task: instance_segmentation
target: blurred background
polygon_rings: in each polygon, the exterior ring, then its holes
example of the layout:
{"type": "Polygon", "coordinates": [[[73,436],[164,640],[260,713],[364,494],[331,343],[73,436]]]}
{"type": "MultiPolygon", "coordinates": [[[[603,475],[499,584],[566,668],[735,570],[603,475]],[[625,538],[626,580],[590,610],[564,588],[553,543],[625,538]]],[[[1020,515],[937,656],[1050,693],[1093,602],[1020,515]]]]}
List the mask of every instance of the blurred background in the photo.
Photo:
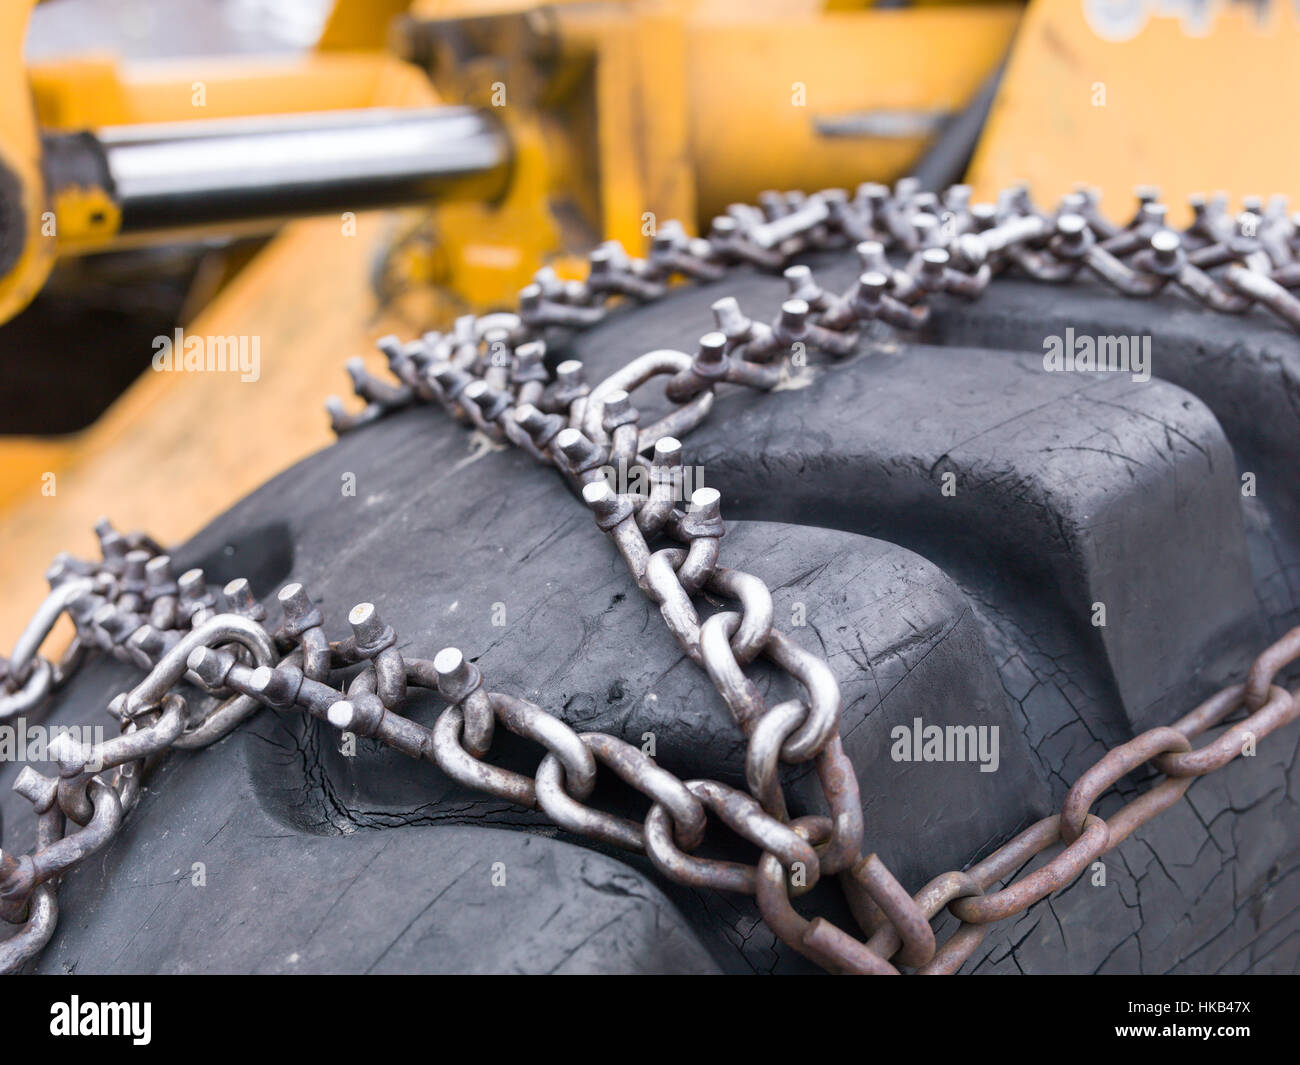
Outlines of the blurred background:
{"type": "Polygon", "coordinates": [[[6,0],[0,25],[0,327],[0,646],[9,646],[43,589],[40,572],[56,551],[93,552],[92,522],[100,513],[169,541],[182,539],[261,482],[332,439],[322,400],[347,384],[340,365],[385,332],[407,337],[448,325],[459,314],[509,307],[539,268],[581,277],[586,251],[607,237],[640,254],[648,221],[674,218],[698,233],[731,204],[773,189],[848,187],[915,174],[930,189],[967,181],[977,201],[1019,181],[1045,209],[1082,184],[1097,189],[1112,220],[1132,217],[1136,184],[1159,186],[1175,225],[1188,221],[1187,197],[1227,189],[1234,198],[1300,192],[1300,150],[1292,119],[1300,94],[1300,3],[1263,0],[1039,0],[1029,3],[866,3],[849,0],[610,0],[544,4],[458,0],[6,0]],[[156,338],[186,334],[258,339],[260,375],[152,373],[156,338]]]}
{"type": "Polygon", "coordinates": [[[154,0],[68,0],[43,4],[32,17],[23,52],[29,62],[107,51],[124,59],[146,59],[164,56],[247,55],[309,49],[317,43],[332,6],[331,0],[170,0],[162,5],[154,0]]]}

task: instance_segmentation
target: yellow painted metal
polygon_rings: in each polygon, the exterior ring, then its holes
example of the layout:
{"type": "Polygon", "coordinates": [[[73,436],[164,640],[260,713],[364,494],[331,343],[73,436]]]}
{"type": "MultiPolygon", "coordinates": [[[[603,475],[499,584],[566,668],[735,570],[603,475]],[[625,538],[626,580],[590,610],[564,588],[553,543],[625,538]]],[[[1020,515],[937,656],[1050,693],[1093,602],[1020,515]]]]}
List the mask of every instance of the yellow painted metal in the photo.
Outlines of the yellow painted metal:
{"type": "Polygon", "coordinates": [[[377,106],[420,106],[436,99],[421,71],[383,52],[349,52],[311,53],[290,57],[188,58],[184,60],[133,60],[128,63],[108,57],[80,57],[33,65],[29,70],[31,89],[41,125],[49,130],[78,130],[102,126],[348,109],[377,106]]]}
{"type": "MultiPolygon", "coordinates": [[[[373,106],[426,106],[438,100],[423,72],[381,51],[336,51],[287,57],[251,57],[123,62],[110,54],[61,58],[35,64],[28,69],[28,85],[12,92],[31,95],[40,129],[52,132],[75,131],[110,126],[244,116],[352,109],[373,106]]],[[[54,195],[59,252],[82,252],[107,244],[116,232],[119,213],[104,190],[73,188],[54,195]]]]}
{"type": "MultiPolygon", "coordinates": [[[[0,648],[10,648],[31,608],[43,597],[43,566],[58,549],[94,556],[93,519],[107,513],[121,526],[148,528],[169,543],[188,537],[216,514],[297,460],[333,440],[321,402],[329,391],[349,391],[339,359],[363,352],[375,373],[382,373],[383,359],[374,353],[373,339],[399,326],[377,306],[369,287],[369,263],[387,240],[384,213],[358,214],[355,236],[344,236],[336,219],[314,219],[287,225],[185,330],[191,336],[258,336],[261,374],[255,382],[242,382],[238,373],[147,372],[91,428],[74,438],[52,444],[34,441],[0,450],[0,465],[13,473],[1,482],[9,494],[0,559],[0,648]],[[42,473],[56,471],[56,495],[42,495],[42,473]]],[[[363,482],[357,498],[368,497],[363,482]]]]}
{"type": "Polygon", "coordinates": [[[627,5],[626,10],[613,6],[593,11],[578,9],[560,11],[559,24],[567,48],[588,52],[594,66],[597,158],[601,201],[601,223],[604,235],[640,252],[657,221],[676,219],[692,230],[698,217],[692,147],[687,28],[680,15],[661,13],[640,14],[627,5]]]}
{"type": "MultiPolygon", "coordinates": [[[[422,71],[387,54],[376,52],[334,53],[288,58],[121,62],[108,56],[62,59],[30,68],[30,86],[40,128],[53,132],[82,130],[110,126],[254,115],[354,109],[372,106],[424,106],[437,103],[437,96],[422,71]]],[[[74,187],[52,192],[58,254],[80,254],[114,244],[121,214],[105,189],[74,187]]]]}
{"type": "Polygon", "coordinates": [[[817,133],[816,121],[869,112],[952,112],[964,107],[1005,53],[1020,14],[1012,5],[947,9],[887,10],[756,21],[743,16],[691,21],[687,41],[694,170],[699,208],[705,217],[766,187],[815,189],[872,180],[891,180],[905,173],[926,146],[925,137],[878,138],[825,136],[817,133]]]}
{"type": "Polygon", "coordinates": [[[121,226],[121,209],[106,189],[96,186],[70,185],[53,191],[51,195],[51,205],[54,213],[57,236],[56,246],[59,253],[77,253],[103,247],[111,243],[121,226]]]}
{"type": "Polygon", "coordinates": [[[75,444],[75,437],[27,438],[0,442],[0,463],[4,472],[0,477],[0,509],[19,499],[54,498],[48,494],[52,487],[57,496],[57,474],[65,465],[75,444]],[[56,476],[52,485],[48,479],[50,475],[56,476]]]}
{"type": "Polygon", "coordinates": [[[44,214],[47,210],[41,166],[41,150],[36,118],[27,93],[22,51],[28,19],[35,0],[11,0],[0,6],[0,164],[18,187],[24,224],[23,249],[14,266],[0,280],[0,322],[6,321],[29,302],[44,283],[55,260],[55,242],[44,214]]]}
{"type": "Polygon", "coordinates": [[[1135,184],[1159,185],[1175,225],[1187,222],[1186,197],[1223,189],[1236,195],[1282,193],[1300,198],[1300,142],[1291,117],[1300,98],[1300,14],[1291,3],[1268,3],[1262,22],[1249,5],[1211,4],[1201,26],[1147,4],[1110,5],[1082,0],[1038,0],[1029,8],[970,175],[978,195],[989,199],[999,187],[1024,179],[1040,202],[1052,202],[1082,181],[1102,190],[1106,211],[1118,220],[1131,214],[1135,184]],[[1127,25],[1114,15],[1119,11],[1133,15],[1127,25]]]}
{"type": "Polygon", "coordinates": [[[409,6],[410,0],[335,0],[328,19],[318,42],[318,49],[325,50],[370,48],[381,49],[387,44],[389,26],[392,20],[409,6]]]}
{"type": "MultiPolygon", "coordinates": [[[[607,128],[607,115],[597,117],[588,55],[559,57],[554,65],[539,65],[527,51],[533,32],[528,22],[536,13],[501,8],[502,21],[471,39],[485,50],[465,57],[461,51],[431,65],[434,84],[445,101],[490,109],[505,126],[513,157],[509,188],[496,203],[441,203],[430,210],[423,226],[405,231],[410,240],[398,250],[425,248],[425,259],[413,254],[409,263],[418,276],[433,276],[442,290],[436,293],[407,292],[403,310],[408,314],[412,299],[437,305],[433,321],[445,322],[450,313],[514,306],[518,291],[542,264],[552,265],[561,276],[580,276],[579,259],[602,237],[598,173],[595,157],[596,127],[607,128]]],[[[444,4],[419,4],[411,12],[421,20],[443,15],[444,4]]],[[[630,245],[640,248],[644,238],[639,236],[630,245]]]]}
{"type": "MultiPolygon", "coordinates": [[[[382,274],[392,282],[383,286],[391,313],[402,318],[407,333],[422,332],[434,324],[445,325],[459,314],[515,307],[519,291],[543,263],[551,263],[562,276],[582,276],[577,257],[565,253],[565,247],[576,242],[565,236],[551,196],[563,194],[556,188],[557,161],[538,123],[515,120],[508,110],[501,115],[510,136],[513,158],[511,180],[505,196],[497,203],[459,202],[403,211],[393,219],[388,247],[381,252],[382,274]]],[[[595,238],[577,241],[584,251],[595,238]]]]}
{"type": "MultiPolygon", "coordinates": [[[[1006,52],[1020,12],[1018,5],[965,5],[952,9],[815,13],[804,0],[757,0],[742,7],[726,0],[555,4],[538,25],[555,28],[555,53],[572,66],[591,66],[595,109],[594,127],[573,126],[564,99],[528,100],[514,121],[546,126],[558,117],[595,152],[601,203],[597,220],[604,234],[637,249],[644,245],[646,216],[681,219],[689,227],[766,187],[823,187],[899,177],[925,147],[925,137],[831,137],[818,132],[817,120],[886,111],[944,114],[962,108],[1006,52]]],[[[506,0],[488,5],[466,0],[415,0],[410,16],[432,20],[533,11],[533,5],[506,0]]],[[[529,56],[506,54],[505,83],[528,69],[529,56]]],[[[442,78],[438,85],[446,97],[460,100],[455,79],[442,78]]],[[[549,129],[546,140],[552,151],[564,139],[549,129]]],[[[570,147],[569,159],[578,159],[582,149],[570,147]]],[[[583,175],[568,175],[571,187],[583,175]]],[[[551,168],[563,185],[563,171],[551,168]]]]}
{"type": "MultiPolygon", "coordinates": [[[[446,306],[476,309],[507,302],[542,261],[563,260],[603,234],[640,249],[657,219],[680,218],[689,228],[766,186],[817,186],[896,177],[920,152],[924,139],[831,138],[817,134],[816,119],[881,109],[942,112],[961,107],[1002,53],[1015,23],[1016,9],[1002,6],[912,12],[866,11],[824,16],[810,12],[809,0],[755,0],[740,18],[729,0],[679,0],[667,4],[617,0],[602,4],[562,3],[551,8],[576,89],[542,99],[513,96],[501,112],[516,146],[515,181],[502,203],[439,207],[422,226],[402,228],[407,238],[387,263],[413,279],[435,278],[447,291],[446,306]]],[[[294,58],[163,61],[123,64],[104,56],[51,61],[29,71],[40,124],[49,130],[258,114],[428,102],[437,97],[416,67],[378,52],[339,50],[348,40],[368,45],[387,35],[389,22],[406,3],[338,0],[318,52],[294,58]]],[[[73,189],[57,199],[58,251],[80,252],[103,246],[114,236],[116,215],[92,189],[73,189]]],[[[417,0],[410,12],[426,19],[537,11],[536,6],[512,1],[417,0]]],[[[482,84],[443,85],[455,102],[485,103],[482,84]]],[[[511,89],[531,71],[526,56],[501,56],[511,89]]]]}

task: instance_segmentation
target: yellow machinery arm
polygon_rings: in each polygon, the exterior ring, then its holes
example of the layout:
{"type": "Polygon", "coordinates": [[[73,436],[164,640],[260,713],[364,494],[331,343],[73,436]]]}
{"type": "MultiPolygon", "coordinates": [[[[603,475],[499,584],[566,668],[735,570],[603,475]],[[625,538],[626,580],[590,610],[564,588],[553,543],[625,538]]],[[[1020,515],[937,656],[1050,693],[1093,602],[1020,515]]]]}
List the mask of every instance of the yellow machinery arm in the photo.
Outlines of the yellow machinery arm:
{"type": "Polygon", "coordinates": [[[901,175],[948,117],[965,105],[1006,51],[1019,11],[1008,5],[817,13],[804,3],[774,3],[736,15],[724,5],[617,3],[534,6],[417,2],[394,21],[403,4],[338,2],[316,53],[288,59],[120,62],[84,56],[22,68],[20,43],[33,0],[7,7],[4,46],[11,50],[1,97],[0,158],[11,176],[8,208],[24,212],[23,256],[0,266],[0,321],[13,315],[39,289],[56,257],[174,236],[179,221],[229,231],[296,213],[374,206],[380,177],[400,172],[405,157],[386,157],[376,138],[397,139],[400,125],[416,126],[428,169],[460,156],[491,175],[485,182],[437,181],[384,183],[387,201],[459,203],[437,213],[437,259],[414,269],[471,307],[508,303],[540,263],[582,251],[602,235],[637,246],[649,216],[679,218],[690,228],[760,188],[792,184],[812,188],[901,175]],[[507,190],[485,131],[453,132],[452,120],[360,110],[440,102],[471,105],[506,128],[514,164],[507,190]],[[293,161],[322,140],[320,112],[333,112],[330,167],[372,163],[367,175],[323,196],[304,196],[293,161]],[[945,41],[940,62],[916,64],[915,58],[945,41]],[[213,161],[237,157],[246,161],[214,175],[213,161]],[[257,117],[254,144],[236,119],[257,117]],[[390,40],[400,59],[374,45],[390,40]],[[163,202],[179,217],[159,218],[163,202]]]}

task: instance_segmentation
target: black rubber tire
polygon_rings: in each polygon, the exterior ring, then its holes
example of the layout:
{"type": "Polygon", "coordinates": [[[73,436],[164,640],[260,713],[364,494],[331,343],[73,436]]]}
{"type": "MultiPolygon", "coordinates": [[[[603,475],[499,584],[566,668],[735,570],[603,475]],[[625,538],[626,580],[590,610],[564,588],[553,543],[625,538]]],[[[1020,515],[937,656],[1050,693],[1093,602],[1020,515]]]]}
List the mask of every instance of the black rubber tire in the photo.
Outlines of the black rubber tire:
{"type": "MultiPolygon", "coordinates": [[[[1300,343],[1261,315],[1216,317],[1172,296],[1138,303],[1084,285],[1056,288],[1005,279],[976,304],[942,303],[921,338],[867,337],[855,355],[833,364],[815,360],[801,386],[766,395],[730,390],[685,447],[723,497],[723,563],[760,574],[775,591],[778,624],[829,659],[844,692],[844,742],[861,778],[868,843],[913,891],[938,872],[966,866],[1059,805],[1070,784],[1110,746],[1178,716],[1243,673],[1265,642],[1300,620],[1300,490],[1293,469],[1300,438],[1300,343]],[[1153,336],[1153,379],[1044,372],[1043,339],[1069,327],[1080,333],[1153,336]],[[918,719],[999,727],[1000,764],[894,762],[889,732],[918,719]],[[1243,495],[1241,473],[1254,473],[1257,494],[1243,495]],[[1093,626],[1095,603],[1106,604],[1106,626],[1093,626]],[[808,624],[790,627],[798,603],[808,624]]],[[[583,846],[535,815],[470,793],[438,772],[362,739],[355,757],[341,756],[336,732],[303,715],[265,710],[233,736],[200,754],[176,754],[158,771],[120,838],[65,879],[58,934],[34,969],[77,972],[300,971],[813,971],[764,927],[750,899],[676,888],[642,860],[583,846]]],[[[176,552],[179,565],[203,565],[215,581],[245,574],[266,601],[292,576],[322,603],[331,639],[344,637],[349,606],[372,599],[412,655],[456,644],[483,669],[490,688],[525,695],[575,725],[637,740],[655,732],[660,762],[678,774],[743,782],[743,739],[705,677],[685,659],[589,515],[553,475],[514,451],[471,454],[468,434],[434,409],[414,409],[362,430],[278,476],[176,552]],[[341,494],[343,475],[356,475],[356,497],[341,494]]],[[[1293,725],[1190,789],[1189,796],[1106,857],[1104,887],[1093,873],[992,931],[964,969],[977,972],[1295,972],[1300,965],[1300,819],[1296,817],[1298,727],[1293,725]]],[[[765,315],[784,295],[782,279],[741,271],[718,285],[685,289],[650,307],[625,310],[549,355],[582,357],[593,381],[646,349],[694,346],[721,294],[765,315]]],[[[63,692],[50,723],[101,721],[107,699],[133,682],[132,670],[100,660],[63,692]]],[[[2,766],[7,848],[30,846],[30,819],[2,766]]],[[[503,735],[492,757],[529,773],[540,752],[503,735]]],[[[823,285],[845,288],[854,266],[843,255],[812,263],[823,285]]],[[[828,887],[799,905],[848,922],[841,899],[828,887]]],[[[806,766],[788,779],[796,813],[814,804],[806,766]]],[[[778,697],[785,683],[759,669],[760,687],[778,697]]],[[[611,789],[601,801],[638,808],[625,792],[611,789]]],[[[431,696],[413,714],[430,723],[438,708],[431,696]]],[[[1139,773],[1122,783],[1128,798],[1145,786],[1139,773]]],[[[1104,817],[1123,801],[1111,795],[1095,810],[1104,817]]]]}

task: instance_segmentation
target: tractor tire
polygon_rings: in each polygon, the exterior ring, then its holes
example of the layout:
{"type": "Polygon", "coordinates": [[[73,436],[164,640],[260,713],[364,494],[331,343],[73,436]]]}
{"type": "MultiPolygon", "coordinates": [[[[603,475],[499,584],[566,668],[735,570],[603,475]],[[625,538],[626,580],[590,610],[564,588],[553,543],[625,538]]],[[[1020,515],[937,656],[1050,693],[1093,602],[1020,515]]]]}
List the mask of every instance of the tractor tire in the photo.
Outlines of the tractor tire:
{"type": "MultiPolygon", "coordinates": [[[[1229,319],[1171,295],[1137,302],[1084,283],[1061,288],[1006,279],[974,303],[941,300],[921,335],[868,334],[847,359],[820,358],[774,394],[724,389],[710,418],[684,440],[686,458],[723,497],[722,563],[758,574],[774,591],[778,626],[829,661],[843,691],[843,741],[861,782],[867,842],[909,889],[977,860],[1059,806],[1072,783],[1109,748],[1177,717],[1245,673],[1256,653],[1300,619],[1300,343],[1260,313],[1229,319]],[[1151,337],[1152,374],[1046,372],[1044,338],[1074,333],[1151,337]],[[892,732],[924,724],[997,726],[998,763],[895,761],[892,732]]],[[[167,757],[117,839],[64,878],[56,937],[30,969],[41,972],[814,972],[816,967],[773,937],[751,899],[673,885],[641,857],[586,844],[533,813],[466,790],[436,769],[363,738],[348,757],[334,728],[304,714],[265,709],[213,748],[167,757]]],[[[487,687],[532,699],[573,726],[656,743],[656,760],[682,778],[706,776],[744,787],[744,739],[707,677],[686,658],[587,511],[555,475],[516,450],[482,450],[438,408],[413,408],[357,431],[274,478],[173,553],[178,570],[199,564],[214,582],[246,575],[275,618],[274,592],[292,577],[320,603],[330,639],[343,639],[350,606],[372,600],[412,656],[456,645],[482,669],[487,687]]],[[[1293,972],[1300,968],[1300,724],[1293,724],[1210,776],[1063,890],[991,929],[964,973],[1293,972]]],[[[785,297],[782,278],[738,269],[718,284],[684,287],[651,306],[622,308],[581,336],[550,339],[548,361],[582,358],[592,382],[651,348],[694,349],[721,295],[764,315],[785,297]]],[[[46,724],[105,723],[107,701],[139,678],[128,666],[100,658],[65,688],[46,724]]],[[[8,789],[17,767],[0,767],[8,847],[30,847],[30,814],[8,789]]],[[[498,728],[492,761],[531,774],[541,751],[498,728]]],[[[816,780],[807,765],[786,767],[792,813],[816,810],[816,780]]],[[[847,254],[808,258],[824,288],[846,289],[855,269],[847,254]]],[[[824,886],[797,904],[852,926],[837,888],[824,886]]],[[[1095,807],[1102,818],[1146,786],[1139,771],[1095,807]]],[[[601,784],[596,805],[645,812],[623,788],[601,784]]],[[[416,693],[410,714],[428,726],[440,708],[435,695],[416,693]]],[[[790,681],[754,666],[760,691],[782,699],[790,681]]],[[[634,397],[651,419],[662,388],[634,397]]]]}

